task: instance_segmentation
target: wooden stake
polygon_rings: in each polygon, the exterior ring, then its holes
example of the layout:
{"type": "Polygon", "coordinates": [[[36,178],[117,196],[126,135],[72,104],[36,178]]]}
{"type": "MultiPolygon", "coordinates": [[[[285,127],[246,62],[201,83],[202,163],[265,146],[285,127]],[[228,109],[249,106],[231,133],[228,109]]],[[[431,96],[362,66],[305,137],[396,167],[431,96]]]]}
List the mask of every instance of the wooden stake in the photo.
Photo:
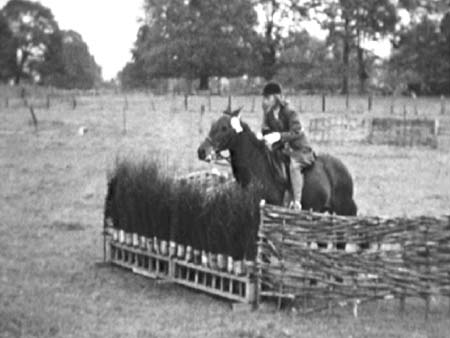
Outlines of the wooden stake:
{"type": "Polygon", "coordinates": [[[211,112],[212,110],[211,94],[211,89],[208,94],[208,111],[211,112]]]}
{"type": "Polygon", "coordinates": [[[126,134],[127,132],[127,125],[126,127],[127,121],[126,111],[125,106],[123,110],[122,109],[123,115],[122,113],[123,121],[123,131],[122,129],[123,134],[126,134]]]}
{"type": "Polygon", "coordinates": [[[72,106],[73,110],[75,110],[77,106],[77,103],[76,98],[77,97],[73,96],[72,101],[72,106]]]}
{"type": "Polygon", "coordinates": [[[186,93],[184,97],[184,102],[185,110],[188,111],[188,94],[186,93]]]}
{"type": "Polygon", "coordinates": [[[441,95],[440,99],[441,107],[440,111],[441,115],[444,115],[446,112],[446,104],[444,95],[441,95]]]}
{"type": "Polygon", "coordinates": [[[32,119],[32,120],[35,130],[37,130],[38,125],[38,121],[36,116],[34,110],[33,106],[30,105],[29,109],[32,119]]]}
{"type": "Polygon", "coordinates": [[[325,112],[326,110],[326,95],[324,94],[322,94],[322,112],[325,112]]]}
{"type": "Polygon", "coordinates": [[[349,109],[349,94],[347,91],[346,96],[346,100],[345,105],[346,103],[346,109],[349,109]]]}
{"type": "Polygon", "coordinates": [[[46,106],[47,110],[50,109],[50,96],[51,95],[47,94],[46,99],[46,106]]]}
{"type": "Polygon", "coordinates": [[[200,112],[199,127],[199,134],[202,134],[203,130],[203,119],[205,111],[205,106],[202,104],[200,108],[200,112]]]}
{"type": "Polygon", "coordinates": [[[228,111],[231,112],[232,106],[232,99],[230,94],[228,97],[228,111]]]}
{"type": "Polygon", "coordinates": [[[370,112],[372,109],[373,100],[373,96],[371,93],[368,97],[368,111],[370,112]]]}
{"type": "Polygon", "coordinates": [[[9,106],[9,97],[6,97],[5,100],[5,107],[8,108],[9,106]]]}

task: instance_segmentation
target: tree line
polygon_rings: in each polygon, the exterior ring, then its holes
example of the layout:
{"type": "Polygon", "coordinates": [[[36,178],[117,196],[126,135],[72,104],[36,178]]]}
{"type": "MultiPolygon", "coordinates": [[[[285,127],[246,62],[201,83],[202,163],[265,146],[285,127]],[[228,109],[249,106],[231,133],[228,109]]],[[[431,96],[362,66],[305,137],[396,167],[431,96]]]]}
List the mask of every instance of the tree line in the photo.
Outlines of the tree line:
{"type": "Polygon", "coordinates": [[[24,81],[36,83],[47,86],[69,89],[89,89],[101,83],[101,69],[97,64],[94,58],[90,53],[87,45],[80,34],[72,30],[61,30],[51,10],[40,3],[26,0],[9,0],[0,11],[0,82],[12,82],[17,85],[24,81]]]}
{"type": "Polygon", "coordinates": [[[440,94],[450,92],[450,38],[450,17],[448,5],[445,1],[394,0],[255,0],[202,1],[197,0],[144,0],[144,16],[132,52],[133,58],[118,75],[122,85],[129,88],[150,87],[161,78],[183,78],[197,83],[198,89],[208,89],[210,77],[261,77],[267,80],[278,79],[293,89],[320,90],[348,93],[353,90],[362,93],[375,89],[385,92],[392,92],[401,88],[408,88],[418,93],[440,94]],[[389,41],[392,48],[389,59],[381,59],[367,48],[367,41],[389,41]],[[326,33],[326,40],[321,40],[307,33],[303,24],[313,22],[326,33]]]}

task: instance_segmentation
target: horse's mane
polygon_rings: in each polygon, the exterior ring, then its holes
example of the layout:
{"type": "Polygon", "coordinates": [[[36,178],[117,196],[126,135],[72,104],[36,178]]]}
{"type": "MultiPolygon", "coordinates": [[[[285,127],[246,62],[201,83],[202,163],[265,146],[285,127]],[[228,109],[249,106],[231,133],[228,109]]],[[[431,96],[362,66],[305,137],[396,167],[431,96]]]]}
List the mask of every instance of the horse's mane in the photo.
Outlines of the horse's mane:
{"type": "Polygon", "coordinates": [[[269,151],[267,147],[266,148],[265,143],[257,138],[255,133],[251,130],[248,124],[243,121],[241,121],[241,123],[243,130],[249,137],[249,139],[255,147],[267,154],[269,151]]]}

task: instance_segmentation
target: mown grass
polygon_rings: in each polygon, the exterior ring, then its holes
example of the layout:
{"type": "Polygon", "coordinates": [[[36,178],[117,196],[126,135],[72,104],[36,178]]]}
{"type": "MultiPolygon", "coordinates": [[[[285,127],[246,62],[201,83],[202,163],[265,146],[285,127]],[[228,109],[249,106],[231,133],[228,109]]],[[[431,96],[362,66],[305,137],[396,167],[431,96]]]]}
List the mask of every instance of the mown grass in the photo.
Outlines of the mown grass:
{"type": "MultiPolygon", "coordinates": [[[[40,122],[37,133],[29,123],[29,112],[23,108],[1,108],[0,120],[0,337],[297,337],[448,337],[450,326],[448,319],[448,300],[439,298],[432,301],[430,320],[425,323],[423,300],[408,299],[404,316],[399,315],[397,301],[388,301],[362,305],[359,319],[353,319],[349,308],[339,308],[331,316],[325,313],[304,317],[288,312],[274,313],[270,307],[257,312],[233,312],[227,303],[212,297],[168,284],[155,282],[116,268],[101,268],[94,264],[103,260],[101,231],[107,172],[113,169],[118,154],[137,159],[147,156],[155,156],[167,163],[176,163],[173,174],[181,174],[210,167],[197,160],[196,149],[223,104],[215,102],[215,112],[205,114],[201,126],[197,106],[190,112],[184,112],[181,98],[154,98],[155,111],[146,95],[129,96],[126,136],[122,134],[122,96],[80,99],[76,111],[63,101],[48,109],[37,109],[36,113],[40,122]],[[77,132],[80,126],[88,126],[88,133],[81,137],[77,132]]],[[[362,214],[395,216],[399,215],[448,214],[450,202],[450,155],[447,149],[407,148],[367,145],[315,145],[318,150],[333,153],[345,162],[355,179],[356,200],[362,214]]],[[[235,104],[245,103],[243,118],[255,129],[259,124],[260,113],[250,111],[251,99],[238,98],[235,104]]],[[[307,120],[309,113],[304,113],[301,120],[307,120]]]]}

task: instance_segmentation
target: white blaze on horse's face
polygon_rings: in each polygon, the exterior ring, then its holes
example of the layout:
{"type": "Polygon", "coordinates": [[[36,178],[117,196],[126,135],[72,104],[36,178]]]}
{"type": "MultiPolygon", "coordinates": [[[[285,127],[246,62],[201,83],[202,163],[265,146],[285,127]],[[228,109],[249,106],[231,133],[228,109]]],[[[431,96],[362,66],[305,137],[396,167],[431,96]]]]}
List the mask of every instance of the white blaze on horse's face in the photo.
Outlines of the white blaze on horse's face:
{"type": "Polygon", "coordinates": [[[230,124],[233,129],[234,129],[236,133],[241,133],[243,130],[243,128],[241,124],[240,117],[238,116],[234,116],[230,118],[230,124]]]}

